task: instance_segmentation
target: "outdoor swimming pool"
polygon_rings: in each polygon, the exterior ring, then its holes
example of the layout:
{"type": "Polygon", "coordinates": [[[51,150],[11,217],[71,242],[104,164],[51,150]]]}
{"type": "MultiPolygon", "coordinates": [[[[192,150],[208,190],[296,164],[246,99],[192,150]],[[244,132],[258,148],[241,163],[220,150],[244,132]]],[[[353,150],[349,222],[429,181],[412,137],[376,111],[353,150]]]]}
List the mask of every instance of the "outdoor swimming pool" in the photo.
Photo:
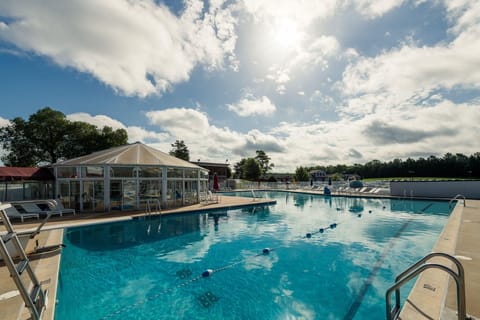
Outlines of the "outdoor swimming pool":
{"type": "Polygon", "coordinates": [[[65,248],[62,255],[55,320],[71,319],[385,319],[385,291],[393,282],[395,276],[421,257],[430,252],[450,213],[448,202],[333,197],[279,192],[258,193],[256,195],[276,200],[278,204],[270,206],[166,216],[68,229],[64,237],[65,248]],[[201,275],[209,269],[214,271],[207,278],[201,275]],[[269,253],[262,252],[269,247],[269,253]]]}

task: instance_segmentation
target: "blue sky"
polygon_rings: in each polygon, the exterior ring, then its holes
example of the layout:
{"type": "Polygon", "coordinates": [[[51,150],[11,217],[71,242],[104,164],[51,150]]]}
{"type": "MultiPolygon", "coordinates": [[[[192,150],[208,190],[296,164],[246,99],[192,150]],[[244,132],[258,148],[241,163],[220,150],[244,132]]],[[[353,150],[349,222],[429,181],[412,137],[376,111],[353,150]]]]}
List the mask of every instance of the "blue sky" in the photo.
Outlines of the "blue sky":
{"type": "Polygon", "coordinates": [[[255,150],[262,149],[270,155],[278,171],[290,171],[301,165],[316,165],[364,163],[376,159],[383,161],[395,158],[441,156],[447,152],[470,154],[480,151],[480,2],[471,0],[438,1],[354,0],[291,1],[287,0],[199,1],[106,0],[28,1],[1,0],[0,5],[0,125],[7,125],[9,119],[28,116],[45,106],[61,111],[70,119],[127,129],[131,143],[139,140],[168,153],[174,140],[184,140],[189,148],[192,160],[237,162],[241,157],[255,156],[255,150]]]}

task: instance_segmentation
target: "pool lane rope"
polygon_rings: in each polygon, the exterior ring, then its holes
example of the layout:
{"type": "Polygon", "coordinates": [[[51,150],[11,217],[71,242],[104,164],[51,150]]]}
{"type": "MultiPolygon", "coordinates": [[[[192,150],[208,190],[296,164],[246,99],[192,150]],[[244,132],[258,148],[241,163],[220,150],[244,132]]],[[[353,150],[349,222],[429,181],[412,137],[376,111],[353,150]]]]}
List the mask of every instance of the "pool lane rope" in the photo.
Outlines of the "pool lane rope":
{"type": "MultiPolygon", "coordinates": [[[[177,285],[163,290],[154,295],[147,297],[144,299],[120,308],[101,318],[101,320],[110,319],[137,307],[148,302],[149,301],[153,301],[161,296],[174,291],[175,290],[189,285],[201,279],[211,277],[215,273],[231,268],[239,264],[246,262],[248,258],[245,258],[240,260],[218,268],[214,269],[207,269],[200,274],[195,277],[185,281],[177,285]]],[[[325,227],[322,227],[315,231],[307,233],[305,236],[300,237],[300,239],[304,239],[309,238],[316,234],[322,234],[326,231],[330,229],[335,229],[339,223],[333,223],[325,227]]],[[[266,247],[260,252],[252,256],[257,257],[269,255],[273,251],[277,249],[266,247]]],[[[176,276],[179,276],[178,271],[176,276]]],[[[181,279],[185,278],[180,276],[181,279]]],[[[190,274],[185,276],[189,276],[190,274]]]]}

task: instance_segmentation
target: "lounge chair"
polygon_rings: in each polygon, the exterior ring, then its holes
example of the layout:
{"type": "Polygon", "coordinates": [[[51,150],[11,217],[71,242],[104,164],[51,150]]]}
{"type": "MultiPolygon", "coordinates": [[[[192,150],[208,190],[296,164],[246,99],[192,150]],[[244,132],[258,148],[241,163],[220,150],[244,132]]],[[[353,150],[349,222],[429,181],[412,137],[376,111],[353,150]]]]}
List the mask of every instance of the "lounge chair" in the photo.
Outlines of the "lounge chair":
{"type": "Polygon", "coordinates": [[[8,217],[11,218],[20,218],[22,223],[23,223],[25,218],[35,218],[39,219],[39,214],[37,213],[22,213],[18,211],[15,207],[11,206],[10,206],[3,209],[7,214],[8,217]]]}
{"type": "Polygon", "coordinates": [[[73,213],[74,216],[76,212],[75,209],[65,208],[60,200],[52,200],[48,203],[52,203],[54,206],[49,208],[54,211],[59,211],[63,213],[63,214],[68,213],[73,213]]]}
{"type": "Polygon", "coordinates": [[[18,203],[19,206],[24,209],[27,213],[38,214],[43,214],[47,215],[49,214],[54,215],[58,215],[62,216],[63,215],[62,212],[58,211],[50,211],[42,210],[39,206],[34,203],[18,203]]]}

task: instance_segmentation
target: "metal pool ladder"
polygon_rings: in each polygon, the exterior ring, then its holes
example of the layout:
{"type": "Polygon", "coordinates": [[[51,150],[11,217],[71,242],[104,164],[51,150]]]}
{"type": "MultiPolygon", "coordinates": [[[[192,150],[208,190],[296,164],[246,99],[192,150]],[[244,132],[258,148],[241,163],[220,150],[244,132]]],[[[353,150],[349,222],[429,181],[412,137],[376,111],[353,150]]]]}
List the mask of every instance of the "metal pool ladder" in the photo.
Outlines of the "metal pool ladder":
{"type": "Polygon", "coordinates": [[[459,199],[459,198],[463,200],[463,205],[465,208],[466,204],[466,198],[465,196],[461,194],[457,194],[456,196],[452,198],[449,202],[449,208],[451,208],[451,205],[454,201],[459,199]]]}
{"type": "Polygon", "coordinates": [[[466,320],[466,314],[465,287],[464,271],[463,267],[457,259],[450,255],[439,252],[437,253],[431,253],[427,255],[414,264],[396,277],[395,282],[386,292],[386,319],[391,320],[398,319],[401,310],[400,305],[400,288],[409,281],[427,269],[435,268],[447,272],[455,281],[457,289],[457,312],[459,320],[466,320]],[[442,257],[448,259],[456,265],[458,273],[456,273],[450,268],[440,264],[432,263],[425,263],[433,257],[442,257]],[[395,290],[395,306],[391,308],[391,295],[395,290]]]}
{"type": "Polygon", "coordinates": [[[156,213],[161,214],[161,205],[159,200],[157,199],[153,200],[148,200],[146,204],[148,205],[146,207],[147,215],[151,215],[152,213],[152,208],[156,213]]]}
{"type": "Polygon", "coordinates": [[[10,204],[0,205],[0,217],[4,224],[7,231],[7,234],[0,236],[0,253],[24,301],[26,306],[30,311],[33,320],[41,319],[46,306],[46,302],[47,292],[42,289],[38,280],[31,267],[29,260],[7,215],[5,209],[11,206],[10,204]],[[20,258],[20,260],[16,265],[6,245],[10,240],[20,258]],[[26,271],[33,286],[32,290],[30,292],[27,290],[28,284],[25,284],[21,277],[24,271],[26,271]]]}

